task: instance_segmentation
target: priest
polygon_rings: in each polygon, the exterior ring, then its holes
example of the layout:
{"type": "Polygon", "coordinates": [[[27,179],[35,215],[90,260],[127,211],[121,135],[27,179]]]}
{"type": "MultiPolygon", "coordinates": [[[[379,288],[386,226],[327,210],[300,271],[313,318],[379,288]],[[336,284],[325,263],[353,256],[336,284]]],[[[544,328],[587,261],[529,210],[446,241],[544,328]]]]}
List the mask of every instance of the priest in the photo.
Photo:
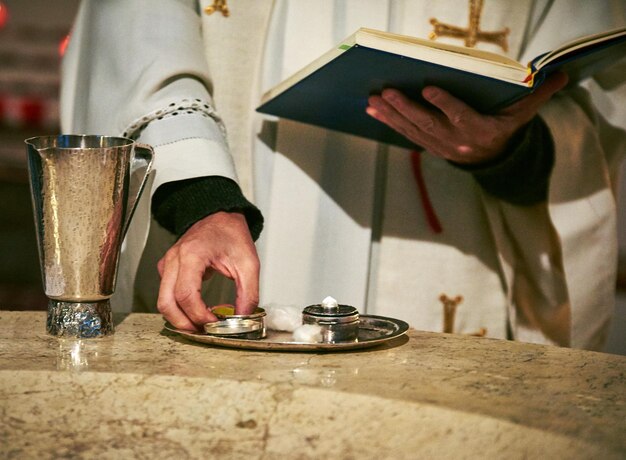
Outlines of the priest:
{"type": "Polygon", "coordinates": [[[565,87],[567,76],[558,75],[541,90],[498,114],[481,115],[437,87],[425,88],[424,97],[433,105],[420,107],[392,89],[371,97],[368,114],[406,135],[417,147],[407,150],[294,122],[261,117],[253,112],[263,92],[313,60],[362,26],[504,53],[523,62],[572,38],[625,25],[624,1],[542,0],[503,1],[349,0],[342,1],[236,0],[227,1],[128,0],[103,2],[87,1],[82,4],[63,65],[62,118],[65,132],[91,132],[128,136],[156,147],[156,172],[126,239],[115,302],[123,309],[158,308],[175,326],[188,328],[212,319],[204,305],[234,299],[239,312],[249,311],[256,303],[309,305],[329,295],[366,313],[402,318],[418,329],[473,334],[590,349],[602,348],[612,314],[617,254],[615,185],[626,142],[624,59],[583,84],[565,87]],[[201,280],[216,271],[234,280],[234,296],[222,277],[211,277],[202,300],[199,294],[201,280]],[[266,226],[255,248],[252,244],[263,222],[266,226]]]}

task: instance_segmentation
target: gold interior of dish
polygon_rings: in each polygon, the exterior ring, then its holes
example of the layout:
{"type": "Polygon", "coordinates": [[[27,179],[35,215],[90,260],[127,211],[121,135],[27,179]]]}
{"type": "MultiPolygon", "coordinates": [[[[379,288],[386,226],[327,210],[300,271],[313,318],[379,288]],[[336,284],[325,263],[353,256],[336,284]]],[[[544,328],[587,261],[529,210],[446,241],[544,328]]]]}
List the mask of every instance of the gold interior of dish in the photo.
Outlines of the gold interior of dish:
{"type": "MultiPolygon", "coordinates": [[[[226,317],[231,316],[235,316],[235,307],[232,305],[218,305],[211,308],[211,311],[217,316],[226,317]]],[[[256,307],[254,311],[253,310],[252,315],[264,312],[264,309],[260,308],[261,307],[256,307]]]]}

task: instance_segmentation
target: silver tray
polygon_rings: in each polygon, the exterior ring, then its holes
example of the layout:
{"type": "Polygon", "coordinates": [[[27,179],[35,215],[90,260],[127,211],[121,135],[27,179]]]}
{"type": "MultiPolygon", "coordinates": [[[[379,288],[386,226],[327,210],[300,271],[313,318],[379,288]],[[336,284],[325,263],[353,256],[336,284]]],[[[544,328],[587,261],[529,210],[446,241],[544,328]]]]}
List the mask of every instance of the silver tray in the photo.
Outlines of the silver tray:
{"type": "Polygon", "coordinates": [[[337,351],[367,348],[383,344],[405,334],[409,327],[406,322],[393,318],[371,315],[360,315],[358,339],[354,342],[332,343],[306,343],[293,341],[291,332],[267,330],[267,337],[263,339],[245,339],[211,335],[199,332],[175,329],[170,323],[165,323],[165,329],[190,340],[206,344],[232,348],[259,350],[294,351],[337,351]]]}

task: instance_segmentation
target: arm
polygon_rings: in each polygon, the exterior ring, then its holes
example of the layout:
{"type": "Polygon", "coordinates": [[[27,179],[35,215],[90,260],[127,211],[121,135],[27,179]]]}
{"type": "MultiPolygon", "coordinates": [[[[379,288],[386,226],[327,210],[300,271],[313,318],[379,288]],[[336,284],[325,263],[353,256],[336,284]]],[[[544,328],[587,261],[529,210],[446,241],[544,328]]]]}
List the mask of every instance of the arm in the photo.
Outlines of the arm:
{"type": "Polygon", "coordinates": [[[554,145],[549,129],[540,116],[536,116],[512,137],[506,152],[493,161],[486,164],[472,165],[464,165],[453,163],[456,167],[472,174],[475,179],[484,191],[495,197],[512,204],[527,206],[546,201],[548,196],[548,189],[549,179],[554,163],[554,145]]]}
{"type": "Polygon", "coordinates": [[[207,311],[196,286],[216,271],[235,281],[237,287],[235,306],[240,314],[250,313],[258,303],[258,287],[259,269],[258,258],[253,242],[260,234],[264,220],[259,210],[245,199],[238,185],[230,179],[215,176],[167,183],[159,188],[153,196],[152,207],[154,217],[163,227],[176,235],[179,239],[158,263],[158,269],[162,279],[159,293],[158,308],[170,321],[179,323],[181,328],[190,329],[194,325],[188,323],[202,324],[215,319],[209,316],[203,316],[207,311]]]}
{"type": "Polygon", "coordinates": [[[435,155],[446,159],[460,168],[474,173],[479,183],[489,192],[508,200],[531,203],[545,195],[545,180],[540,180],[544,185],[531,190],[525,190],[526,186],[536,187],[537,182],[527,181],[524,173],[518,174],[520,166],[539,177],[548,175],[551,162],[551,146],[549,141],[544,150],[533,150],[535,140],[550,140],[545,126],[536,116],[539,108],[567,83],[566,75],[556,74],[534,93],[494,115],[482,115],[440,88],[428,87],[423,90],[423,97],[435,107],[430,108],[411,101],[396,90],[385,90],[381,95],[370,96],[368,114],[391,127],[435,155]],[[513,188],[502,187],[503,182],[508,185],[513,188]]]}
{"type": "MultiPolygon", "coordinates": [[[[106,2],[86,0],[81,6],[63,65],[62,120],[65,132],[90,132],[131,137],[155,147],[154,179],[150,195],[169,189],[168,184],[195,178],[218,176],[235,183],[237,178],[226,140],[225,129],[214,107],[210,92],[212,84],[204,57],[197,2],[188,0],[155,0],[148,5],[140,0],[111,0],[106,2]]],[[[212,226],[192,225],[179,237],[177,249],[187,241],[199,242],[225,257],[235,257],[226,244],[240,244],[247,250],[238,252],[248,267],[258,265],[257,253],[250,248],[252,236],[240,212],[229,212],[226,219],[220,213],[206,214],[225,208],[219,206],[212,210],[205,209],[201,219],[228,226],[232,233],[230,238],[215,238],[212,226]]],[[[189,305],[179,300],[175,292],[199,291],[202,276],[194,278],[192,286],[168,285],[170,289],[159,293],[158,307],[176,327],[187,327],[214,319],[201,301],[189,305]]],[[[252,309],[259,281],[252,272],[244,286],[240,277],[235,279],[239,294],[236,305],[240,311],[252,309]]],[[[228,276],[233,274],[216,266],[214,261],[202,260],[206,274],[214,269],[228,276]]],[[[191,262],[197,270],[197,260],[183,252],[179,267],[181,271],[191,262]]],[[[171,266],[165,264],[162,274],[172,280],[171,266]]],[[[181,282],[185,284],[189,278],[183,277],[181,282]]]]}
{"type": "Polygon", "coordinates": [[[568,81],[564,75],[557,75],[537,92],[494,115],[482,115],[439,88],[425,88],[424,97],[434,105],[435,109],[416,104],[395,90],[385,90],[381,96],[371,96],[367,113],[401,133],[417,144],[444,158],[457,167],[471,173],[485,191],[501,199],[515,204],[528,205],[543,201],[547,198],[548,179],[553,163],[552,141],[546,126],[536,113],[540,106],[544,103],[568,81]]]}
{"type": "MultiPolygon", "coordinates": [[[[425,131],[413,124],[405,117],[398,117],[399,111],[384,100],[374,100],[376,110],[386,111],[379,119],[389,118],[389,125],[394,124],[412,135],[414,142],[434,145],[435,153],[467,169],[471,169],[487,193],[484,201],[500,257],[502,271],[511,294],[512,318],[517,318],[511,326],[513,335],[518,340],[551,343],[579,348],[601,349],[611,317],[615,282],[615,264],[606,262],[617,260],[616,211],[613,191],[616,165],[626,152],[626,133],[624,120],[611,120],[618,125],[607,123],[588,93],[581,87],[569,89],[547,102],[564,82],[553,79],[543,93],[537,92],[507,109],[504,118],[475,118],[484,126],[474,125],[476,139],[469,138],[470,134],[456,131],[465,116],[455,117],[453,108],[461,109],[457,113],[475,115],[453,100],[447,105],[447,93],[430,93],[432,104],[442,109],[440,114],[407,105],[399,110],[414,111],[421,117],[432,117],[425,131]],[[507,157],[507,142],[515,142],[515,136],[523,132],[529,117],[541,116],[543,128],[549,132],[551,154],[538,170],[550,170],[542,187],[545,194],[541,200],[521,203],[489,190],[491,186],[507,188],[507,175],[503,176],[499,186],[495,173],[486,182],[478,176],[480,170],[505,167],[512,157],[507,157]],[[484,131],[485,126],[495,127],[494,143],[480,141],[489,138],[484,131]],[[438,129],[445,135],[439,145],[429,135],[438,129]],[[506,127],[498,124],[508,118],[514,123],[506,127]],[[503,131],[509,135],[502,138],[503,131]]],[[[623,70],[617,84],[604,88],[594,87],[600,100],[610,99],[617,108],[624,95],[623,70]]],[[[622,67],[616,65],[610,73],[618,75],[622,67]]]]}

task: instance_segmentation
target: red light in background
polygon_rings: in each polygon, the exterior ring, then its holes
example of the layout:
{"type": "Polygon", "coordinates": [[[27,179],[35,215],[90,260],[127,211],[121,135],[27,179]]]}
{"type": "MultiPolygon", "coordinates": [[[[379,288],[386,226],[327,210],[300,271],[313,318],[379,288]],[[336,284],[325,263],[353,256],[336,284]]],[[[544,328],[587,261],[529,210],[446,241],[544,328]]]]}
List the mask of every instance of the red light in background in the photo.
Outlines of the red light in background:
{"type": "Polygon", "coordinates": [[[9,18],[9,14],[7,6],[4,3],[0,2],[0,29],[3,28],[6,24],[9,18]]]}
{"type": "Polygon", "coordinates": [[[42,122],[44,114],[44,108],[42,102],[36,98],[26,98],[21,101],[20,108],[20,114],[23,121],[26,125],[35,126],[40,126],[42,122]]]}
{"type": "Polygon", "coordinates": [[[64,54],[69,43],[70,35],[71,34],[67,34],[67,35],[63,37],[59,43],[58,50],[59,56],[63,57],[64,54]]]}

